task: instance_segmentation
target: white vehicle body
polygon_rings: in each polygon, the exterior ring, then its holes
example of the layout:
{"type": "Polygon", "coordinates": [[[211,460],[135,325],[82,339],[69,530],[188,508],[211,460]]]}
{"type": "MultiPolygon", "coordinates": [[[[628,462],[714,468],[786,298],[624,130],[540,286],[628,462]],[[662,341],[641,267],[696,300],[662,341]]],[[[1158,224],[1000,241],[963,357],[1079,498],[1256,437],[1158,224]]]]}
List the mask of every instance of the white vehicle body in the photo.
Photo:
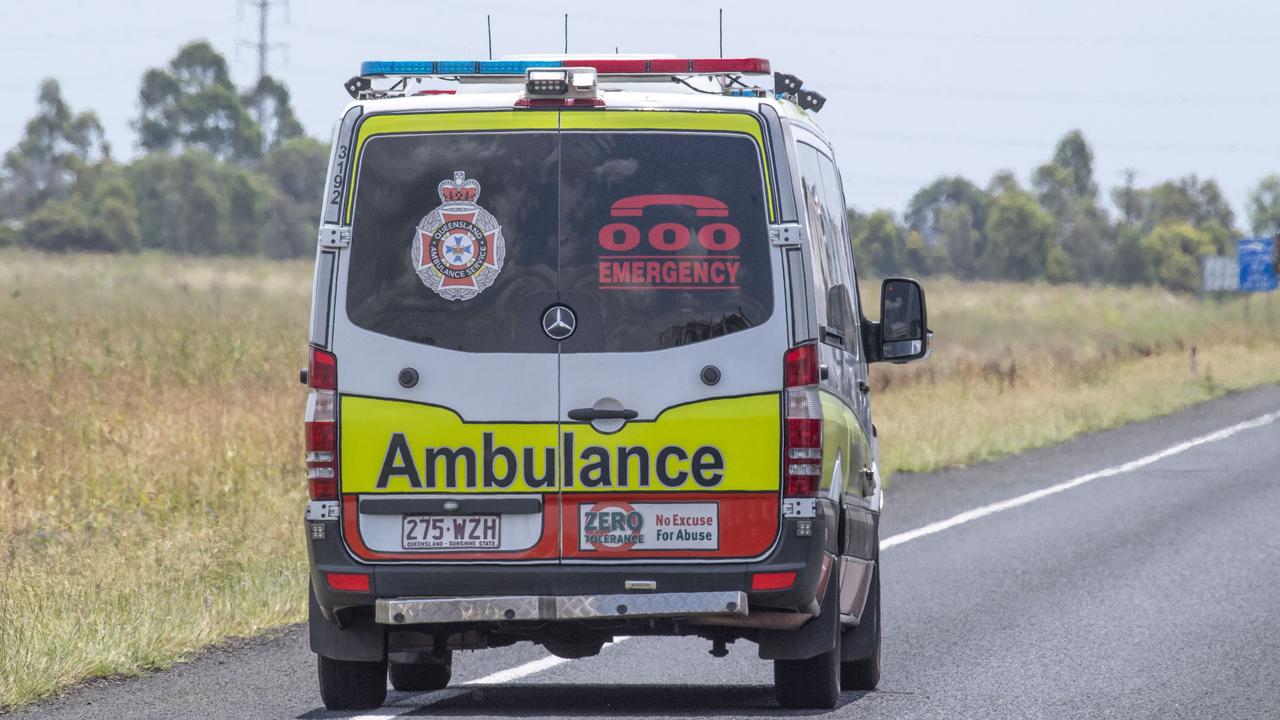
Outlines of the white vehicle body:
{"type": "Polygon", "coordinates": [[[916,359],[928,353],[922,294],[911,280],[885,289],[905,320],[883,330],[861,312],[841,184],[829,141],[793,97],[747,87],[731,72],[684,78],[735,94],[675,91],[609,73],[550,67],[497,86],[467,75],[459,93],[376,98],[366,79],[338,121],[321,225],[312,316],[308,449],[313,648],[329,672],[392,659],[392,674],[442,667],[451,649],[532,640],[568,657],[592,654],[614,633],[699,634],[716,641],[750,638],[791,677],[810,677],[815,661],[878,669],[878,518],[882,502],[867,382],[868,361],[916,359]]]}

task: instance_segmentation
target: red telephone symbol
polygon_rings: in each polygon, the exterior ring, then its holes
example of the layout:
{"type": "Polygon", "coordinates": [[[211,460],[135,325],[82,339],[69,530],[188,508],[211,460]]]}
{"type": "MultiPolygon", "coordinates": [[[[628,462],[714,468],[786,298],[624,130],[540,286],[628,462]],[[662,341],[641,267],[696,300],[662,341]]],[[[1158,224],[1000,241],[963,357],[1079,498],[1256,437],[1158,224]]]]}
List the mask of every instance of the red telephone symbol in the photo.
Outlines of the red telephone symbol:
{"type": "Polygon", "coordinates": [[[671,205],[692,207],[698,217],[727,217],[729,213],[725,203],[710,197],[698,195],[658,194],[628,196],[615,202],[611,208],[611,217],[640,217],[644,209],[652,205],[671,205]]]}
{"type": "MultiPolygon", "coordinates": [[[[728,217],[729,212],[726,203],[707,196],[671,194],[649,194],[626,197],[613,203],[610,213],[612,217],[641,217],[645,208],[652,206],[681,206],[693,208],[697,217],[728,217]]],[[[649,228],[648,242],[656,251],[678,251],[688,246],[693,233],[692,228],[678,223],[664,222],[649,228]]],[[[640,242],[640,229],[629,223],[611,223],[601,228],[598,235],[599,244],[608,251],[625,252],[634,249],[640,242]]],[[[740,243],[740,233],[736,226],[728,223],[712,223],[697,229],[698,242],[707,250],[724,251],[734,249],[740,243]]]]}

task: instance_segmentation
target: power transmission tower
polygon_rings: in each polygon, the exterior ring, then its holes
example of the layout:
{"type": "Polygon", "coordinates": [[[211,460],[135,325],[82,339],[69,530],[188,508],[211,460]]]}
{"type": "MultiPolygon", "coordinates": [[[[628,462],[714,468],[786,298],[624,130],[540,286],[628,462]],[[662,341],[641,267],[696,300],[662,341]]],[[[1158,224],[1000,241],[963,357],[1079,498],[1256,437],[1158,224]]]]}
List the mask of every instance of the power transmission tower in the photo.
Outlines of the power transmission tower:
{"type": "Polygon", "coordinates": [[[287,43],[269,43],[268,34],[270,11],[274,5],[284,5],[287,19],[289,8],[289,0],[242,0],[241,9],[245,2],[258,10],[258,38],[256,42],[241,40],[241,43],[255,49],[258,57],[258,79],[259,83],[268,73],[268,62],[270,51],[278,49],[287,49],[287,43]]]}

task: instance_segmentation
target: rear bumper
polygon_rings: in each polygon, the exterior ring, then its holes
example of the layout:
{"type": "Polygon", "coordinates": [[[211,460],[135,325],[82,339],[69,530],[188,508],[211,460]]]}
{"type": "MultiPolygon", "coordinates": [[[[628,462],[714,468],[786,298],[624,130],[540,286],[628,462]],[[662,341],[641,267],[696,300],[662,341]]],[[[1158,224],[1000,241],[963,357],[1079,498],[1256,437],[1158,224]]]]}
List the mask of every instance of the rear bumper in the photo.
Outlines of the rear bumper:
{"type": "Polygon", "coordinates": [[[587,650],[616,635],[696,635],[725,639],[743,638],[759,644],[761,658],[804,659],[826,650],[840,619],[837,585],[827,580],[841,568],[840,555],[873,559],[876,516],[870,515],[866,532],[840,532],[838,504],[820,499],[812,526],[801,529],[798,518],[783,518],[777,544],[765,559],[741,562],[495,563],[365,564],[347,553],[333,518],[311,518],[308,546],[311,564],[310,644],[313,651],[325,657],[357,661],[378,661],[395,652],[418,652],[495,647],[523,641],[538,642],[570,653],[587,650]],[[328,584],[327,573],[353,573],[368,576],[369,589],[362,592],[337,590],[328,584]],[[794,573],[794,582],[781,589],[752,589],[758,573],[794,573]],[[328,525],[327,532],[314,532],[316,524],[328,525]]]}
{"type": "Polygon", "coordinates": [[[378,599],[375,604],[375,621],[381,624],[402,625],[484,622],[582,620],[607,618],[728,616],[747,616],[747,595],[741,591],[551,596],[518,596],[443,598],[410,598],[378,599]]]}
{"type": "MultiPolygon", "coordinates": [[[[523,619],[544,622],[557,619],[619,619],[625,616],[644,617],[632,608],[650,607],[644,597],[717,598],[717,603],[662,614],[668,617],[706,616],[708,620],[734,620],[733,614],[722,614],[730,597],[736,598],[739,612],[765,610],[804,613],[816,613],[820,585],[830,558],[840,554],[837,505],[821,500],[810,532],[799,533],[796,518],[782,518],[779,541],[764,560],[737,562],[660,561],[605,563],[460,563],[367,565],[352,557],[342,543],[335,521],[325,520],[330,530],[323,539],[308,539],[312,581],[320,613],[332,621],[336,612],[363,610],[370,619],[391,601],[417,603],[412,607],[429,607],[422,602],[484,602],[508,598],[522,598],[520,607],[502,607],[500,616],[460,620],[418,620],[404,623],[384,622],[383,626],[462,623],[479,625],[523,619]],[[558,610],[574,598],[609,598],[615,613],[568,617],[558,610]],[[371,587],[368,592],[348,592],[330,588],[325,577],[328,572],[368,574],[371,587]],[[767,590],[752,590],[752,575],[764,572],[795,572],[795,580],[789,587],[767,590]],[[508,618],[504,612],[510,608],[522,617],[508,618]],[[647,586],[645,590],[630,590],[638,581],[647,586]],[[616,613],[617,605],[627,605],[627,613],[616,613]]],[[[600,602],[592,602],[595,608],[607,607],[600,602]]]]}

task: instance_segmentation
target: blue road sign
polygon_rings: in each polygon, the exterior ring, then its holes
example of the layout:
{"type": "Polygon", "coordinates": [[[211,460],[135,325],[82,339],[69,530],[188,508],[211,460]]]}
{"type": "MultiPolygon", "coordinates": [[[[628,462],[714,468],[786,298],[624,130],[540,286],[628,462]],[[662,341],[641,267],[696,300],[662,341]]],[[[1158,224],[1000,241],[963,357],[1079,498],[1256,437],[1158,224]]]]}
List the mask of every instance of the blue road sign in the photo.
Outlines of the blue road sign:
{"type": "Polygon", "coordinates": [[[1237,252],[1240,277],[1240,292],[1264,292],[1277,290],[1277,278],[1273,261],[1274,240],[1270,237],[1242,239],[1238,241],[1237,252]]]}

